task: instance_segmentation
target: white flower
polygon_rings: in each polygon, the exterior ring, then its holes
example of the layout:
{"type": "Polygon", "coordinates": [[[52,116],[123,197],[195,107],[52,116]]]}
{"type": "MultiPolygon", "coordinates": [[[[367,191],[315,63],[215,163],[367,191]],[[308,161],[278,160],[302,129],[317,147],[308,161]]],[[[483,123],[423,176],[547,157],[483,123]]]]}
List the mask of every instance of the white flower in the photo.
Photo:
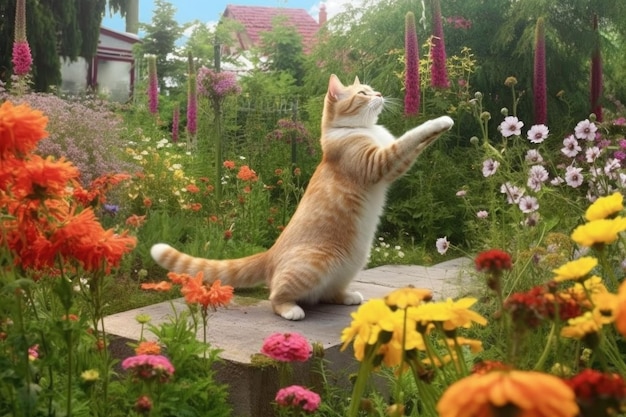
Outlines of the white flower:
{"type": "Polygon", "coordinates": [[[514,135],[521,136],[521,129],[525,124],[517,119],[519,118],[512,116],[507,116],[504,120],[499,126],[501,133],[504,137],[509,137],[514,135]]]}
{"type": "Polygon", "coordinates": [[[516,186],[512,185],[512,184],[508,182],[501,185],[500,190],[501,193],[506,194],[508,203],[511,204],[518,204],[520,198],[524,195],[525,191],[516,186]]]}
{"type": "Polygon", "coordinates": [[[488,217],[488,212],[485,210],[481,210],[476,213],[477,218],[484,219],[488,217]]]}
{"type": "Polygon", "coordinates": [[[595,135],[597,130],[597,128],[593,122],[590,122],[587,118],[586,120],[581,121],[576,125],[575,130],[575,134],[576,138],[581,139],[588,141],[592,141],[595,139],[595,135]]]}
{"type": "Polygon", "coordinates": [[[484,177],[488,177],[494,175],[496,172],[500,164],[499,162],[494,160],[491,158],[487,159],[483,163],[482,173],[484,177]]]}
{"type": "Polygon", "coordinates": [[[549,135],[549,131],[548,127],[543,124],[534,125],[528,130],[527,135],[528,140],[532,143],[538,144],[544,141],[549,135]]]}
{"type": "Polygon", "coordinates": [[[447,239],[447,236],[442,238],[438,238],[436,241],[436,247],[438,252],[442,255],[446,253],[449,248],[450,243],[447,239]]]}
{"type": "Polygon", "coordinates": [[[594,146],[589,148],[588,148],[585,153],[586,161],[589,163],[593,163],[600,156],[601,152],[600,148],[594,146]]]}
{"type": "Polygon", "coordinates": [[[531,149],[529,150],[528,150],[525,157],[525,161],[530,164],[539,164],[543,162],[543,158],[540,153],[536,150],[535,149],[531,149]]]}
{"type": "Polygon", "coordinates": [[[544,182],[548,180],[549,176],[548,172],[543,166],[539,165],[535,165],[530,168],[529,175],[529,177],[535,178],[541,182],[544,182]]]}
{"type": "Polygon", "coordinates": [[[522,196],[519,201],[518,205],[522,212],[525,213],[530,213],[535,212],[540,207],[536,198],[532,196],[522,196]]]}
{"type": "Polygon", "coordinates": [[[456,192],[456,196],[459,197],[464,197],[466,194],[467,193],[466,190],[460,190],[456,192]]]}
{"type": "Polygon", "coordinates": [[[565,178],[566,184],[572,187],[576,188],[582,185],[583,181],[582,168],[577,168],[572,166],[568,166],[566,170],[565,178]]]}
{"type": "Polygon", "coordinates": [[[405,254],[403,253],[405,252],[399,251],[398,250],[397,255],[400,258],[404,258],[405,254]]]}
{"type": "Polygon", "coordinates": [[[606,162],[605,166],[604,167],[604,173],[608,176],[613,179],[615,179],[615,172],[619,170],[621,167],[620,161],[618,159],[614,158],[609,158],[606,162]]]}
{"type": "Polygon", "coordinates": [[[558,176],[554,178],[550,181],[550,185],[557,186],[565,182],[565,180],[559,176],[558,176]]]}
{"type": "Polygon", "coordinates": [[[577,140],[574,135],[570,135],[563,139],[563,143],[564,147],[560,150],[563,154],[573,159],[582,149],[579,145],[577,140]]]}

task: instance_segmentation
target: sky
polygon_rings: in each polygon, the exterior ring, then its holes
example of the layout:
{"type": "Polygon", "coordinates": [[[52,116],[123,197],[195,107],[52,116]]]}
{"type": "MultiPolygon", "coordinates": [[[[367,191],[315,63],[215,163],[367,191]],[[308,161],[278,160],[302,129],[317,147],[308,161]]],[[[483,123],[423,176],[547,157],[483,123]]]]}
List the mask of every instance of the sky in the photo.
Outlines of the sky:
{"type": "MultiPolygon", "coordinates": [[[[317,20],[321,2],[326,4],[327,12],[329,18],[343,10],[343,5],[349,3],[350,0],[240,0],[167,0],[176,10],[175,17],[179,24],[190,23],[196,20],[205,23],[217,22],[228,4],[243,5],[251,5],[277,7],[301,8],[306,10],[317,20]]],[[[153,14],[154,4],[154,0],[139,0],[139,19],[141,23],[151,23],[153,14]]],[[[125,21],[118,15],[111,16],[107,13],[102,23],[104,27],[118,31],[125,31],[125,21]]]]}

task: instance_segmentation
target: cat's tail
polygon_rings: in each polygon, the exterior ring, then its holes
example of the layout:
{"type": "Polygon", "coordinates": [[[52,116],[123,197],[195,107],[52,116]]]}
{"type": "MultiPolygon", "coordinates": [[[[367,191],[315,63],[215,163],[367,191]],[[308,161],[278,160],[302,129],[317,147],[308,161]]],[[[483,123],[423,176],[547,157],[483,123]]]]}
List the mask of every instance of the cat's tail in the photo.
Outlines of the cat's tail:
{"type": "Polygon", "coordinates": [[[172,272],[183,273],[195,276],[199,271],[203,271],[204,281],[208,283],[220,280],[223,285],[230,285],[236,288],[254,286],[264,282],[268,273],[266,264],[267,252],[263,252],[239,259],[221,260],[212,260],[193,256],[183,253],[164,243],[160,243],[152,246],[150,253],[157,264],[172,272]]]}

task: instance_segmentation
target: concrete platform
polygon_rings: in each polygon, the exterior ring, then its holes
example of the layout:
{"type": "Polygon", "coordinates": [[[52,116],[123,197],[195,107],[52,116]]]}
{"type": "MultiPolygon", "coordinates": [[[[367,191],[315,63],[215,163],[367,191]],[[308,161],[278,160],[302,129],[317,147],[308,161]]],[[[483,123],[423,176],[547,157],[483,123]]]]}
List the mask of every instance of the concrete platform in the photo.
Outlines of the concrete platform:
{"type": "MultiPolygon", "coordinates": [[[[356,310],[359,306],[321,305],[303,306],[307,317],[302,321],[294,322],[285,320],[274,314],[268,300],[259,300],[236,295],[228,308],[219,310],[210,316],[208,328],[208,340],[212,346],[222,350],[221,356],[223,360],[218,369],[218,377],[231,386],[231,400],[236,416],[264,417],[272,415],[271,403],[278,388],[276,375],[267,369],[260,369],[251,365],[251,356],[259,353],[264,339],[272,333],[298,332],[308,338],[311,343],[319,343],[324,347],[326,359],[331,370],[344,370],[355,365],[350,352],[339,352],[341,331],[351,323],[350,313],[356,310]]],[[[437,299],[464,295],[471,265],[471,260],[460,258],[429,267],[417,266],[384,266],[361,271],[351,285],[351,289],[360,292],[366,300],[385,296],[394,289],[411,285],[415,287],[431,289],[437,299]]],[[[157,325],[168,320],[174,308],[182,310],[187,308],[183,298],[156,304],[108,316],[103,321],[108,334],[119,336],[121,340],[134,341],[140,337],[140,325],[135,318],[140,314],[149,314],[152,324],[157,325]]],[[[296,382],[305,385],[310,383],[306,367],[297,371],[296,382]]],[[[147,339],[155,337],[150,333],[143,333],[147,339]]],[[[202,341],[202,333],[197,336],[202,341]]]]}

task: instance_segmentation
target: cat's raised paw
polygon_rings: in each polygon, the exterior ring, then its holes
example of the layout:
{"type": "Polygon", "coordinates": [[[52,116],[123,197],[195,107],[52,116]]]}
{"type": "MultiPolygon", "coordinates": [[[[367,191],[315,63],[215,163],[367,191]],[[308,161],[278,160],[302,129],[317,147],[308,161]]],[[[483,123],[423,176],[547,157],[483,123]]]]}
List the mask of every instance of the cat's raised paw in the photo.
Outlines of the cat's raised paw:
{"type": "Polygon", "coordinates": [[[303,310],[300,306],[296,305],[294,305],[294,306],[280,314],[281,316],[282,317],[288,320],[297,321],[304,319],[305,315],[304,311],[303,310]]]}
{"type": "Polygon", "coordinates": [[[346,305],[358,305],[362,303],[363,301],[363,296],[358,292],[346,292],[343,298],[343,304],[346,305]]]}

